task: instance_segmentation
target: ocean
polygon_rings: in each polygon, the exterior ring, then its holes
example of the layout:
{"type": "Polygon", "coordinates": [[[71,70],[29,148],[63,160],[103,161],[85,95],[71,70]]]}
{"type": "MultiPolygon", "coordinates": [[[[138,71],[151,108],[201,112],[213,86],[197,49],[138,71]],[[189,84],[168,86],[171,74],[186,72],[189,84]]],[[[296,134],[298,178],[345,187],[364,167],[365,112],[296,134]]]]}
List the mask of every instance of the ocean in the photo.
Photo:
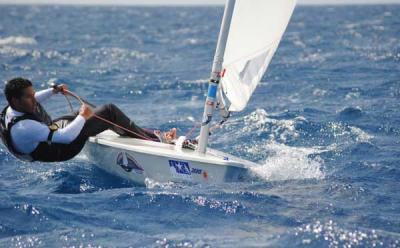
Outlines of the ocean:
{"type": "MultiPolygon", "coordinates": [[[[82,153],[72,160],[58,163],[29,163],[18,161],[2,147],[0,151],[0,247],[400,247],[400,5],[298,6],[268,70],[245,110],[234,114],[228,123],[210,137],[210,146],[261,164],[252,170],[254,178],[244,182],[213,185],[164,183],[148,180],[146,186],[138,186],[102,171],[82,153]]],[[[0,5],[0,73],[2,82],[18,76],[29,78],[37,90],[46,89],[51,82],[66,83],[73,92],[96,104],[115,103],[140,126],[165,130],[175,126],[182,136],[201,120],[206,90],[223,11],[223,7],[45,6],[22,6],[0,5]]],[[[62,96],[55,96],[44,104],[53,117],[68,113],[68,105],[62,96]]],[[[0,104],[5,107],[6,101],[1,90],[0,104]]]]}

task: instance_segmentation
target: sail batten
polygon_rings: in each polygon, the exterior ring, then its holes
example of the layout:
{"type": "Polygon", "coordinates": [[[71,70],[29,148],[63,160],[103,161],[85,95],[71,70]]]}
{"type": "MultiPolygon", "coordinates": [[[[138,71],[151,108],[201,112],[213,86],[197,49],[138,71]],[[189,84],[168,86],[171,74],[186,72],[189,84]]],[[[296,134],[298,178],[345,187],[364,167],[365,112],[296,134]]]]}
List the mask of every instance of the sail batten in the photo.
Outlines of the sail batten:
{"type": "Polygon", "coordinates": [[[223,67],[225,71],[224,77],[222,79],[222,89],[225,96],[231,104],[229,108],[230,111],[239,111],[243,110],[264,74],[278,46],[282,36],[287,26],[295,6],[297,0],[236,0],[226,45],[223,67]]]}

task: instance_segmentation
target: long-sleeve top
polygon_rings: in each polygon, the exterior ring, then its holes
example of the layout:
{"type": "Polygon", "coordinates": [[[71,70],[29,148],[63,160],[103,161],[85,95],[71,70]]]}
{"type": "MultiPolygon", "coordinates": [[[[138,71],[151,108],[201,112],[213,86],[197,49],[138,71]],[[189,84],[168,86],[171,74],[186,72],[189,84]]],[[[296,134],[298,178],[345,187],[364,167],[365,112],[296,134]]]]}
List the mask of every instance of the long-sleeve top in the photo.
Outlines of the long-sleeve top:
{"type": "MultiPolygon", "coordinates": [[[[47,141],[50,130],[46,124],[33,120],[26,119],[18,122],[11,128],[11,137],[14,148],[19,152],[26,154],[33,152],[39,144],[41,142],[47,141]]],[[[85,119],[79,114],[74,120],[65,127],[55,131],[52,138],[52,143],[57,143],[68,144],[77,138],[85,123],[85,119]]],[[[53,89],[47,89],[35,93],[35,99],[40,103],[51,97],[53,94],[53,89]]],[[[24,113],[19,112],[9,107],[6,112],[5,123],[7,127],[12,118],[24,115],[24,113]]]]}

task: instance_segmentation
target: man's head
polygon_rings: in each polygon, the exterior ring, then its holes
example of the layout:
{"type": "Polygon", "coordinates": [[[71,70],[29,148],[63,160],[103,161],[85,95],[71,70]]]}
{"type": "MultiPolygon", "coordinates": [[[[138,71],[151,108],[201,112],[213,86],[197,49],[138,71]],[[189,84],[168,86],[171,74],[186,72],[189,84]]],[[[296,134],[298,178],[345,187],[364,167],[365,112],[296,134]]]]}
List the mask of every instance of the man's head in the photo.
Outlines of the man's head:
{"type": "Polygon", "coordinates": [[[4,93],[9,104],[12,108],[20,112],[27,113],[33,113],[36,107],[37,102],[34,96],[35,92],[32,86],[32,84],[28,79],[20,78],[15,78],[8,81],[5,86],[4,93]]]}

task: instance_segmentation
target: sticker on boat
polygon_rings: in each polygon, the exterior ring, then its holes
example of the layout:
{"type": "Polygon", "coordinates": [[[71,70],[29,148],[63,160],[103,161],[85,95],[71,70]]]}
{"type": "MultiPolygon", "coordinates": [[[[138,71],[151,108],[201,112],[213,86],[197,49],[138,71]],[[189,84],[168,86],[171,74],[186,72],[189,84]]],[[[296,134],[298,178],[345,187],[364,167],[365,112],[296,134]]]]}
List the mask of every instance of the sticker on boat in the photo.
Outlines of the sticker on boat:
{"type": "Polygon", "coordinates": [[[127,172],[129,172],[134,171],[134,172],[139,174],[143,174],[144,170],[134,158],[130,155],[124,152],[120,152],[117,157],[117,165],[118,165],[127,172]]]}
{"type": "Polygon", "coordinates": [[[191,179],[192,178],[192,174],[202,174],[202,170],[197,168],[191,168],[188,162],[172,160],[169,160],[170,171],[173,176],[177,178],[191,179]]]}

